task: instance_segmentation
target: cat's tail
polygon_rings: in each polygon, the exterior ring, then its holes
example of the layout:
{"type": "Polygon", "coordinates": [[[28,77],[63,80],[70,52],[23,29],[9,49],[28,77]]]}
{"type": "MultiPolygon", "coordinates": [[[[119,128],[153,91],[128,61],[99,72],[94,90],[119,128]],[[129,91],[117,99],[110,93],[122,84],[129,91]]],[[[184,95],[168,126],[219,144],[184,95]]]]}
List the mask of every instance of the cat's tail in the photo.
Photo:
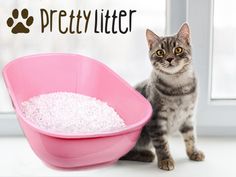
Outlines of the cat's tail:
{"type": "Polygon", "coordinates": [[[155,155],[151,152],[153,151],[147,150],[138,150],[134,149],[130,151],[125,155],[118,160],[122,160],[136,161],[145,162],[153,162],[154,158],[155,160],[155,155]]]}

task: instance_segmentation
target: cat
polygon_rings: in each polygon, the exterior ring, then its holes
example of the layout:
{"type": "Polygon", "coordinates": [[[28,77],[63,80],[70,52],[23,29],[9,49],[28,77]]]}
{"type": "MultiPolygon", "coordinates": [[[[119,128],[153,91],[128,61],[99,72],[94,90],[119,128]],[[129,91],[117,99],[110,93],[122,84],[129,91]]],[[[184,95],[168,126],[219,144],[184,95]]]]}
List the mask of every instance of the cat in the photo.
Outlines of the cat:
{"type": "Polygon", "coordinates": [[[197,96],[197,80],[193,71],[191,51],[190,38],[190,31],[188,23],[184,23],[179,30],[178,33],[172,36],[160,37],[147,28],[146,34],[149,50],[149,56],[153,69],[149,78],[138,84],[135,89],[148,99],[152,106],[153,112],[151,119],[145,126],[142,131],[139,139],[134,148],[124,156],[120,160],[129,160],[147,162],[152,162],[156,156],[150,150],[150,145],[154,146],[158,161],[158,168],[165,170],[173,170],[175,166],[174,161],[170,153],[168,145],[168,136],[178,131],[182,134],[185,144],[187,154],[190,160],[199,161],[203,161],[205,157],[204,153],[196,148],[196,139],[195,126],[193,117],[197,96]]]}

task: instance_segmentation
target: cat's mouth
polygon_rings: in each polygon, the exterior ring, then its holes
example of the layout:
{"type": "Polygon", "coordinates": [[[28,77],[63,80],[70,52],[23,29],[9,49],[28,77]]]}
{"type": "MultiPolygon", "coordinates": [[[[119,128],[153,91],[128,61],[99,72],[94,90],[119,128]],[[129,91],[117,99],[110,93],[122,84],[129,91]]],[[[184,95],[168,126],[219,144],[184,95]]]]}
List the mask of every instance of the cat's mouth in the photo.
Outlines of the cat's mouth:
{"type": "Polygon", "coordinates": [[[175,74],[182,70],[184,66],[182,63],[177,63],[179,64],[175,63],[170,63],[167,65],[160,65],[162,66],[158,69],[160,70],[167,74],[175,74]]]}
{"type": "Polygon", "coordinates": [[[161,66],[164,68],[169,68],[170,69],[171,68],[172,69],[176,67],[179,67],[177,66],[181,64],[178,63],[165,63],[165,64],[161,66]]]}
{"type": "Polygon", "coordinates": [[[170,63],[170,64],[167,66],[171,68],[172,67],[176,67],[176,65],[170,63]]]}

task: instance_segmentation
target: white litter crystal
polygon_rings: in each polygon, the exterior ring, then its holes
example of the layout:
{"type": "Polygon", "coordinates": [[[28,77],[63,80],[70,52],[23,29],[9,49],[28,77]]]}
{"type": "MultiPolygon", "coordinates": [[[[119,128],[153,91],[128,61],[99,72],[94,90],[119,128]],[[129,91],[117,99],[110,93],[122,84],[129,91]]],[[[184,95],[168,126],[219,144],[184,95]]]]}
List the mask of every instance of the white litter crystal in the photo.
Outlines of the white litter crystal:
{"type": "Polygon", "coordinates": [[[75,93],[63,92],[57,92],[53,93],[45,94],[30,98],[28,101],[22,102],[22,109],[24,114],[26,118],[35,125],[45,130],[52,132],[67,134],[86,133],[92,133],[108,131],[116,130],[125,127],[125,123],[115,111],[112,107],[108,106],[107,103],[101,101],[95,98],[75,93]]]}

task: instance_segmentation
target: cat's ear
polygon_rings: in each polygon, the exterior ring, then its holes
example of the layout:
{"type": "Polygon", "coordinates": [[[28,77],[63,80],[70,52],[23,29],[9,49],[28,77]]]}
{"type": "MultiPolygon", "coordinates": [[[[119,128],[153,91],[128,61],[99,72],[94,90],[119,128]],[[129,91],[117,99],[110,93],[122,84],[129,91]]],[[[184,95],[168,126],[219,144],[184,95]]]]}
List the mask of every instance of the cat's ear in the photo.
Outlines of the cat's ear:
{"type": "Polygon", "coordinates": [[[177,37],[181,40],[188,43],[187,44],[191,43],[190,42],[190,29],[188,24],[186,23],[184,23],[181,27],[178,33],[177,32],[177,37]]]}
{"type": "Polygon", "coordinates": [[[155,34],[155,33],[148,29],[146,31],[146,36],[148,44],[150,51],[152,48],[154,43],[160,40],[160,37],[155,34]]]}

